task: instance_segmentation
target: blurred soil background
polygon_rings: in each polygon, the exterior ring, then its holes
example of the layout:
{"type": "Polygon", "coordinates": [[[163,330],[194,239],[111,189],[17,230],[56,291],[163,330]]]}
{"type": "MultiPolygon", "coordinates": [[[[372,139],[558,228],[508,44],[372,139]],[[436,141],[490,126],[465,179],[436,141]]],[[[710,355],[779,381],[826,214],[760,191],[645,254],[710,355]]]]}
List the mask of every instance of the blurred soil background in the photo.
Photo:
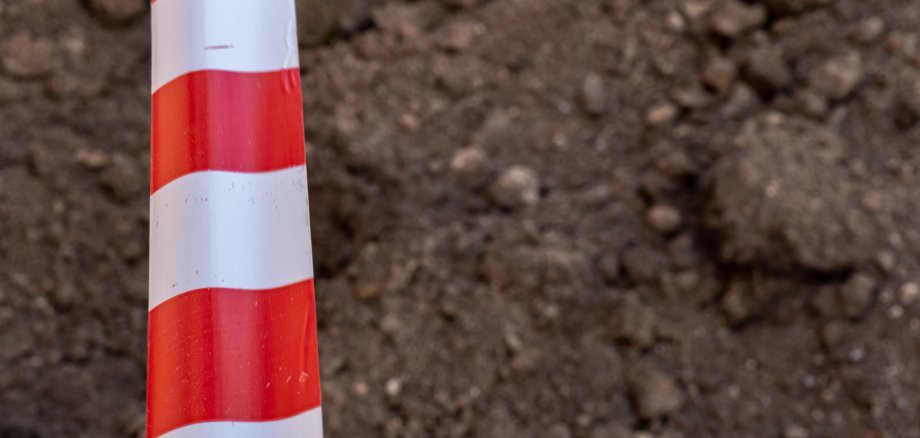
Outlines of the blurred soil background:
{"type": "MultiPolygon", "coordinates": [[[[329,437],[543,437],[547,438],[836,437],[920,437],[920,4],[915,0],[418,0],[298,0],[326,429],[329,437]]],[[[149,4],[141,0],[0,0],[0,438],[143,436],[146,340],[150,63],[149,4]]]]}

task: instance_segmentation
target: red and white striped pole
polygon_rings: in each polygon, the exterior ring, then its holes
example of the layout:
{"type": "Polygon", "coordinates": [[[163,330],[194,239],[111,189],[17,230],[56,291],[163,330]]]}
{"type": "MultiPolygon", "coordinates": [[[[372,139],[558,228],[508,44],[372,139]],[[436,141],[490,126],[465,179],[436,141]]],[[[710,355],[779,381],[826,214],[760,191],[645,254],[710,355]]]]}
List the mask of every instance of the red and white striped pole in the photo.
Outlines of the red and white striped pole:
{"type": "Polygon", "coordinates": [[[300,81],[299,77],[294,0],[152,0],[153,39],[148,392],[148,437],[178,438],[317,438],[322,436],[318,358],[300,81]]]}

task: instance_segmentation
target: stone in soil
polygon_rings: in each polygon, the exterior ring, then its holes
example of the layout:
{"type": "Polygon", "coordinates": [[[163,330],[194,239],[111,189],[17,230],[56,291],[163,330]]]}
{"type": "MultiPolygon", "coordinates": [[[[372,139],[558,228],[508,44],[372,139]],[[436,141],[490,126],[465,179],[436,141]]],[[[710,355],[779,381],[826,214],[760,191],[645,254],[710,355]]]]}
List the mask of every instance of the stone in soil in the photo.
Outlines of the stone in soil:
{"type": "Polygon", "coordinates": [[[735,63],[728,59],[721,57],[714,57],[709,60],[704,68],[702,75],[703,80],[706,85],[719,92],[723,92],[727,91],[737,76],[737,67],[735,63]]]}
{"type": "Polygon", "coordinates": [[[648,420],[655,420],[677,412],[682,408],[685,402],[685,395],[676,380],[668,375],[658,371],[645,371],[634,377],[630,383],[630,391],[636,412],[641,419],[648,420]]]}
{"type": "Polygon", "coordinates": [[[96,149],[82,149],[77,152],[75,157],[78,163],[88,170],[99,170],[109,165],[111,161],[110,157],[103,151],[96,149]]]}
{"type": "Polygon", "coordinates": [[[732,118],[743,116],[753,112],[760,104],[759,98],[754,89],[745,83],[740,83],[736,82],[731,88],[727,96],[726,101],[722,106],[720,112],[723,117],[732,118]]]}
{"type": "Polygon", "coordinates": [[[423,3],[406,4],[396,3],[390,3],[379,8],[374,9],[371,13],[371,17],[375,25],[385,32],[395,34],[405,38],[413,38],[417,37],[421,34],[423,29],[434,20],[434,15],[438,14],[433,9],[435,5],[423,3]]]}
{"type": "Polygon", "coordinates": [[[750,288],[748,283],[742,281],[734,280],[729,286],[720,303],[720,308],[727,319],[729,324],[733,326],[739,325],[747,321],[754,315],[756,303],[754,302],[750,288]]]}
{"type": "Polygon", "coordinates": [[[656,127],[660,127],[672,123],[677,116],[678,112],[677,107],[670,103],[663,103],[652,107],[646,112],[646,122],[649,126],[656,127]]]}
{"type": "Polygon", "coordinates": [[[852,31],[851,36],[854,40],[864,43],[868,43],[875,40],[885,32],[885,21],[879,17],[869,17],[860,22],[856,28],[852,31]]]}
{"type": "Polygon", "coordinates": [[[783,429],[783,438],[809,438],[809,434],[808,430],[801,426],[796,424],[792,424],[787,426],[783,429]]]}
{"type": "Polygon", "coordinates": [[[903,284],[899,290],[899,300],[902,304],[906,306],[910,306],[914,304],[920,296],[920,285],[914,282],[908,282],[903,284]]]}
{"type": "Polygon", "coordinates": [[[762,25],[766,19],[766,11],[762,4],[748,4],[735,0],[728,0],[719,7],[712,15],[709,22],[710,30],[715,33],[728,38],[735,38],[739,37],[748,31],[762,25]]]}
{"type": "Polygon", "coordinates": [[[93,15],[101,21],[108,24],[119,25],[124,24],[142,15],[146,8],[146,3],[142,0],[88,0],[88,5],[93,15]]]}
{"type": "Polygon", "coordinates": [[[825,96],[817,93],[809,89],[805,88],[797,91],[794,97],[794,102],[797,110],[808,117],[819,118],[825,115],[829,110],[828,102],[825,96]]]}
{"type": "Polygon", "coordinates": [[[838,297],[839,293],[835,288],[828,286],[824,286],[816,289],[810,298],[810,307],[821,317],[827,319],[833,318],[839,316],[840,312],[840,305],[838,297]]]}
{"type": "Polygon", "coordinates": [[[441,46],[449,51],[456,52],[460,52],[469,49],[477,36],[485,32],[484,26],[480,23],[470,20],[462,19],[460,20],[454,20],[442,28],[442,32],[438,41],[441,46]]]}
{"type": "Polygon", "coordinates": [[[688,154],[681,149],[670,145],[666,154],[655,160],[655,167],[658,172],[667,177],[673,179],[679,179],[694,175],[698,171],[698,167],[688,155],[688,154]]]}
{"type": "Polygon", "coordinates": [[[539,194],[540,184],[539,179],[535,171],[528,167],[524,166],[516,165],[505,170],[493,184],[489,191],[490,198],[494,203],[500,207],[512,209],[526,207],[535,205],[539,200],[539,194]]]}
{"type": "Polygon", "coordinates": [[[629,294],[621,301],[610,319],[609,324],[613,338],[617,340],[624,341],[637,348],[646,348],[654,344],[656,340],[656,318],[653,310],[641,303],[640,299],[635,294],[629,294]]]}
{"type": "Polygon", "coordinates": [[[658,232],[664,234],[669,234],[679,229],[683,221],[680,211],[674,207],[669,205],[660,204],[651,207],[647,213],[647,219],[650,225],[658,232]]]}
{"type": "Polygon", "coordinates": [[[781,50],[774,47],[761,47],[751,51],[747,56],[743,65],[743,72],[746,79],[754,88],[763,93],[774,93],[780,91],[790,84],[793,78],[792,74],[785,61],[781,50]]]}
{"type": "Polygon", "coordinates": [[[810,88],[831,99],[842,99],[848,96],[862,80],[864,73],[861,57],[858,52],[851,52],[843,56],[831,59],[809,73],[808,80],[810,88]]]}
{"type": "Polygon", "coordinates": [[[469,146],[456,151],[450,162],[450,171],[453,177],[457,179],[463,186],[472,187],[478,185],[485,179],[487,171],[487,165],[486,156],[479,147],[469,146]]]}
{"type": "Polygon", "coordinates": [[[702,108],[708,105],[712,102],[712,98],[711,94],[707,92],[700,87],[688,87],[684,88],[677,88],[671,91],[670,95],[673,101],[683,108],[692,109],[702,108]]]}
{"type": "Polygon", "coordinates": [[[549,428],[545,436],[547,438],[571,438],[572,434],[568,426],[564,424],[558,423],[549,428]]]}
{"type": "Polygon", "coordinates": [[[52,71],[54,64],[54,46],[50,39],[30,35],[26,33],[18,33],[5,41],[0,48],[0,59],[5,70],[12,76],[23,78],[33,78],[47,75],[52,71]]]}
{"type": "Polygon", "coordinates": [[[866,311],[871,303],[877,286],[877,281],[871,275],[864,273],[856,273],[841,287],[839,292],[841,308],[844,314],[849,317],[854,318],[862,316],[866,311]]]}
{"type": "Polygon", "coordinates": [[[604,114],[607,108],[607,94],[603,78],[598,74],[594,72],[589,72],[584,78],[580,90],[579,99],[582,106],[587,113],[593,116],[598,116],[604,114]]]}

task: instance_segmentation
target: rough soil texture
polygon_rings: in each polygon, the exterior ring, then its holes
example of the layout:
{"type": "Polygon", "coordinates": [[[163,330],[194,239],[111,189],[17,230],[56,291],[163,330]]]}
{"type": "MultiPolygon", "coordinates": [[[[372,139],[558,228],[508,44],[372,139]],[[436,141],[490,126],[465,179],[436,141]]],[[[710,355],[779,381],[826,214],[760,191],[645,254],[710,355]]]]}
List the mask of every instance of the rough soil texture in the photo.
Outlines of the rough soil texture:
{"type": "MultiPolygon", "coordinates": [[[[315,249],[326,428],[330,437],[669,437],[920,437],[920,270],[920,8],[915,0],[654,0],[538,0],[346,1],[298,0],[315,249]]],[[[0,0],[0,437],[136,437],[143,436],[148,214],[149,12],[143,0],[0,0]]]]}

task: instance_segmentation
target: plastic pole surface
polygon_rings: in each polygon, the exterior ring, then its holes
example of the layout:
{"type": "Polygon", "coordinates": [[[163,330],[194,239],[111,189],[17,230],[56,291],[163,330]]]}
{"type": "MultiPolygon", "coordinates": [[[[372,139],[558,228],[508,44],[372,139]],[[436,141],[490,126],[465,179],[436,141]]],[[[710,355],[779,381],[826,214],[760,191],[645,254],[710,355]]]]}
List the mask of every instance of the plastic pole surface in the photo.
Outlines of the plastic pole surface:
{"type": "Polygon", "coordinates": [[[322,424],[305,153],[294,0],[155,0],[151,2],[153,38],[148,379],[147,437],[188,438],[321,438],[322,424]]]}

